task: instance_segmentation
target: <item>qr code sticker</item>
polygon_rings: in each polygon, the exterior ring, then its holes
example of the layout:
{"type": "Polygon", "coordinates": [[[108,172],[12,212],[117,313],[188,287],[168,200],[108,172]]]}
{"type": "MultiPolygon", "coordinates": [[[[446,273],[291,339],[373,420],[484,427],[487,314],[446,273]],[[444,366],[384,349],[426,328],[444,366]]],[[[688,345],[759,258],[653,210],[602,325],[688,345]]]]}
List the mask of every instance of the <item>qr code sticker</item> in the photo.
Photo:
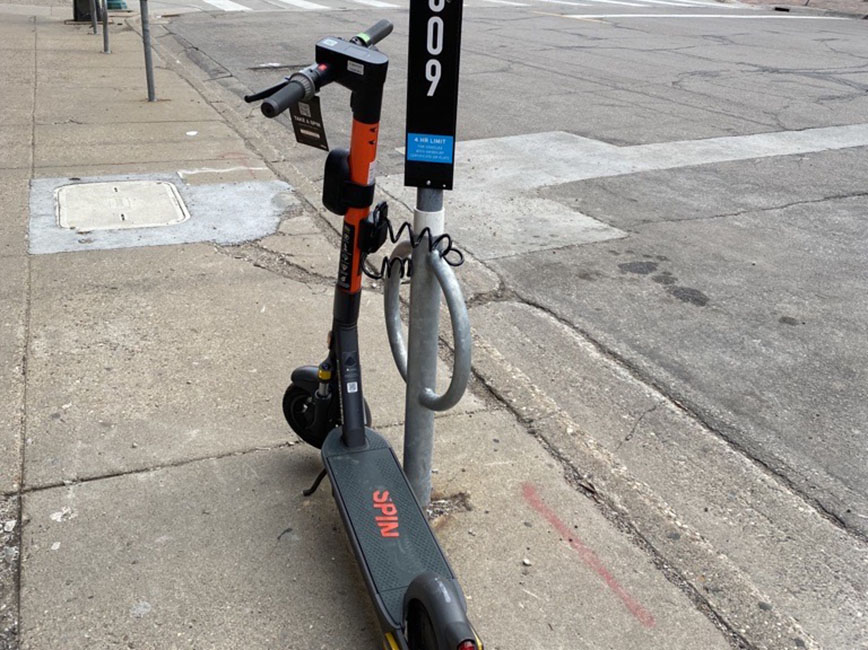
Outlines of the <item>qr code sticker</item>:
{"type": "Polygon", "coordinates": [[[311,116],[311,110],[309,104],[303,102],[299,102],[298,106],[300,114],[305,117],[310,118],[311,116]]]}
{"type": "Polygon", "coordinates": [[[347,385],[347,393],[354,393],[358,392],[358,383],[356,382],[348,382],[347,385]]]}

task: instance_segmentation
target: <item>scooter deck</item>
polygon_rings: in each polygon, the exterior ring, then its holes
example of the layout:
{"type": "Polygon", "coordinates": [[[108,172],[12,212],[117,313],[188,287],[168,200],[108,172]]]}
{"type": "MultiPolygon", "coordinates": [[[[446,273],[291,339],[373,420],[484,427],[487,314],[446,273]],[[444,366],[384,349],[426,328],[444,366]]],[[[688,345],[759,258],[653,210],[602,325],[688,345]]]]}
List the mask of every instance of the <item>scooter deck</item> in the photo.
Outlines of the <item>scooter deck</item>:
{"type": "Polygon", "coordinates": [[[335,498],[365,579],[381,618],[395,630],[401,630],[403,615],[403,599],[410,582],[422,572],[431,571],[453,581],[460,593],[455,577],[413,493],[405,475],[389,443],[375,431],[366,428],[367,446],[353,450],[343,445],[340,428],[336,428],[328,436],[322,448],[322,456],[335,498]]]}

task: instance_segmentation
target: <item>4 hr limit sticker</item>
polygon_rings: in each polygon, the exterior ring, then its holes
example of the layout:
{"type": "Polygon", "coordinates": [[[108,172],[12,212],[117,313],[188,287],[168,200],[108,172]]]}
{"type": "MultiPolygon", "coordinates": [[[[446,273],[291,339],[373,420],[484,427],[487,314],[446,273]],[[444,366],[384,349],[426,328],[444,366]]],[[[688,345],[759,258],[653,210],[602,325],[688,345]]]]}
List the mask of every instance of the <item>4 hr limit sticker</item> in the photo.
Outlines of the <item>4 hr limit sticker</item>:
{"type": "Polygon", "coordinates": [[[315,96],[310,100],[298,102],[289,109],[296,139],[300,143],[320,149],[329,151],[326,135],[324,129],[319,97],[315,96]]]}

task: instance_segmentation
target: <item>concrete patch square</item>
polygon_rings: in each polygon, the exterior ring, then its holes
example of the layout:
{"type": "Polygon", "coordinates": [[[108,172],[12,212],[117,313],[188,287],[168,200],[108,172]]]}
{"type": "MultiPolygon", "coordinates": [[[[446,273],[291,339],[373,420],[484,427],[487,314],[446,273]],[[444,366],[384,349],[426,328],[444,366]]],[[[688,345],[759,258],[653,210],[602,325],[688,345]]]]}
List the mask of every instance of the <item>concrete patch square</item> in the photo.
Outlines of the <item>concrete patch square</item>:
{"type": "Polygon", "coordinates": [[[97,177],[40,178],[31,181],[30,212],[30,252],[36,254],[176,244],[209,241],[224,244],[231,244],[258,239],[275,231],[285,208],[298,202],[290,193],[290,187],[282,181],[251,181],[189,185],[181,181],[180,174],[124,175],[97,177]],[[131,203],[119,200],[113,190],[131,182],[161,183],[160,187],[176,194],[175,200],[186,207],[191,218],[179,221],[176,214],[173,225],[159,225],[150,210],[153,204],[151,199],[137,200],[141,209],[131,222],[150,226],[121,229],[107,229],[110,222],[117,225],[132,207],[131,203]],[[59,225],[55,195],[59,189],[75,192],[83,184],[99,185],[105,194],[94,197],[93,212],[100,215],[99,220],[80,224],[78,215],[68,222],[78,230],[59,225]]]}
{"type": "Polygon", "coordinates": [[[292,368],[306,362],[322,340],[331,302],[303,286],[216,252],[210,246],[162,247],[129,251],[104,251],[81,255],[41,256],[34,259],[28,406],[33,434],[27,448],[26,483],[31,486],[55,483],[65,478],[84,478],[281,444],[293,437],[280,412],[280,400],[292,368]],[[285,325],[297,311],[311,316],[287,333],[285,325]]]}
{"type": "Polygon", "coordinates": [[[140,180],[136,181],[77,183],[62,186],[55,191],[59,225],[63,228],[75,230],[80,234],[96,230],[115,230],[176,225],[189,219],[190,215],[175,185],[169,182],[140,180]]]}
{"type": "MultiPolygon", "coordinates": [[[[66,479],[87,478],[282,444],[295,438],[282,416],[280,403],[293,368],[321,360],[331,319],[333,285],[290,280],[204,246],[164,247],[126,251],[98,251],[85,255],[40,256],[34,259],[28,401],[32,434],[27,450],[26,482],[29,486],[50,485],[66,479]]],[[[382,321],[382,296],[369,291],[363,295],[360,326],[366,394],[378,426],[403,420],[404,385],[392,361],[382,321]]],[[[480,408],[479,401],[469,394],[460,405],[466,411],[480,408]]]]}
{"type": "Polygon", "coordinates": [[[363,603],[364,589],[349,552],[339,537],[339,516],[323,490],[316,501],[303,499],[301,492],[318,472],[319,462],[315,450],[298,447],[211,460],[34,493],[23,502],[29,522],[24,528],[21,618],[21,650],[88,649],[118,646],[141,648],[225,648],[308,650],[315,648],[375,647],[378,641],[375,620],[363,603]]]}

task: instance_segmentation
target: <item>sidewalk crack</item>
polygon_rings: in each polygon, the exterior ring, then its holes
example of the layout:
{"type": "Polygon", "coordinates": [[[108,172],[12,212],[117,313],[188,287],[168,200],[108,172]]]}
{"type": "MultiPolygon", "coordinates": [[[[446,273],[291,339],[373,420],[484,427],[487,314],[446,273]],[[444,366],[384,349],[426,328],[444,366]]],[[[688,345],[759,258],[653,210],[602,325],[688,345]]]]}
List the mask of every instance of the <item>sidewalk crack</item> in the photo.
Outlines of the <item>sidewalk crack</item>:
{"type": "Polygon", "coordinates": [[[179,460],[136,469],[116,471],[83,478],[71,479],[62,479],[41,485],[22,489],[21,495],[28,495],[62,487],[77,486],[120,477],[140,475],[167,469],[172,469],[207,461],[220,460],[226,458],[238,456],[244,456],[257,453],[270,452],[280,449],[304,445],[295,441],[288,441],[270,445],[261,445],[248,449],[229,451],[222,453],[179,460]]]}
{"type": "Polygon", "coordinates": [[[619,451],[623,444],[631,441],[638,427],[645,417],[654,412],[661,404],[659,401],[652,406],[644,410],[634,422],[631,429],[621,441],[619,441],[615,448],[615,451],[619,451]]]}

